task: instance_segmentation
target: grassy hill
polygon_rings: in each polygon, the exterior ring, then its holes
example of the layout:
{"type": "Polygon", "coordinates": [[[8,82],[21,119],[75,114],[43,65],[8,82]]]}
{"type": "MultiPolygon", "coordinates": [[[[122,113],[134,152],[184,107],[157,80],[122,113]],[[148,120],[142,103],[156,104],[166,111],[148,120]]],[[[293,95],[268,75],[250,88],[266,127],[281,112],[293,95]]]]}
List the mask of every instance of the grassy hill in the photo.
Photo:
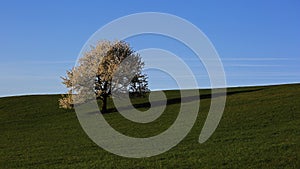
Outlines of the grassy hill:
{"type": "MultiPolygon", "coordinates": [[[[0,98],[0,168],[119,168],[295,168],[300,169],[300,84],[256,87],[230,88],[228,92],[226,107],[221,121],[216,131],[209,140],[202,144],[198,143],[199,135],[207,115],[210,104],[210,97],[201,97],[201,107],[196,123],[185,139],[179,144],[168,152],[154,157],[139,159],[123,158],[105,151],[91,141],[81,128],[74,110],[65,110],[57,108],[59,95],[48,95],[24,96],[0,98]]],[[[143,137],[153,136],[167,129],[174,122],[181,103],[174,103],[169,105],[161,117],[149,124],[137,124],[124,119],[120,114],[113,112],[104,115],[109,124],[119,131],[130,136],[143,137]]],[[[168,98],[173,99],[180,98],[179,91],[166,91],[168,98]]],[[[148,101],[146,99],[133,100],[134,103],[143,103],[148,101]]],[[[201,94],[208,95],[210,90],[200,90],[201,94]]],[[[109,108],[113,108],[111,103],[109,108]]]]}

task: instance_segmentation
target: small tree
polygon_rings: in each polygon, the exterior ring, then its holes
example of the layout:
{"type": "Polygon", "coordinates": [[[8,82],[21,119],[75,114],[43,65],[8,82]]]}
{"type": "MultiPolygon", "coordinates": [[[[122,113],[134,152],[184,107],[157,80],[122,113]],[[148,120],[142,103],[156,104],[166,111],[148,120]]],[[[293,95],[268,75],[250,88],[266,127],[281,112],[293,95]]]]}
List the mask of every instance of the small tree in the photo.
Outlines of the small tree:
{"type": "Polygon", "coordinates": [[[91,50],[85,53],[83,57],[78,60],[78,65],[72,68],[73,69],[67,72],[67,77],[62,77],[63,83],[69,90],[59,101],[60,108],[72,108],[74,104],[84,103],[90,99],[88,96],[92,91],[95,94],[96,98],[102,100],[102,106],[101,110],[104,114],[107,110],[107,99],[111,96],[112,92],[119,93],[123,93],[127,92],[134,93],[139,93],[140,96],[149,91],[147,79],[146,75],[141,72],[144,65],[139,54],[135,53],[131,48],[128,43],[121,41],[112,42],[108,41],[100,41],[95,47],[91,47],[91,50]]]}

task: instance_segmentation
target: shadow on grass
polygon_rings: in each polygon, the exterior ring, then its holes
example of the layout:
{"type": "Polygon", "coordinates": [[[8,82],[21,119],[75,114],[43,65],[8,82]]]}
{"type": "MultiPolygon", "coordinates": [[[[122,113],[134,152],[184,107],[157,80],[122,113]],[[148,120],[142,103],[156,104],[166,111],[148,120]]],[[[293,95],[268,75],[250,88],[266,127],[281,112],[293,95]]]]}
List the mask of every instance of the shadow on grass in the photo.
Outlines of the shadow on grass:
{"type": "MultiPolygon", "coordinates": [[[[213,98],[211,94],[205,94],[203,95],[198,96],[200,95],[191,96],[180,98],[176,98],[168,99],[167,101],[167,105],[177,104],[181,103],[185,103],[200,100],[209,99],[213,98]]],[[[160,101],[153,101],[152,104],[148,102],[135,104],[131,105],[135,108],[147,108],[161,106],[165,104],[165,101],[164,101],[158,100],[160,101]]],[[[237,91],[232,91],[224,93],[217,93],[213,96],[215,97],[218,97],[226,95],[228,96],[236,94],[253,92],[262,90],[264,89],[260,88],[258,89],[253,89],[237,91]]],[[[117,112],[119,111],[115,108],[110,108],[106,110],[108,111],[102,114],[114,113],[112,112],[117,112]]],[[[125,107],[120,107],[117,109],[122,110],[129,110],[133,108],[130,106],[123,106],[125,107]]]]}

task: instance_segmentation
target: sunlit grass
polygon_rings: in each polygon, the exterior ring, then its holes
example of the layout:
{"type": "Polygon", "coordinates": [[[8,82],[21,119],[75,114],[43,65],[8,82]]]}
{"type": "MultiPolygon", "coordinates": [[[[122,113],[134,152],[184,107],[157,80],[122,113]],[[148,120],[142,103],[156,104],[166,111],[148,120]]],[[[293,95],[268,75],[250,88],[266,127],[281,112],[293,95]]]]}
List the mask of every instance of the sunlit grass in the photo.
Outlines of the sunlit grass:
{"type": "MultiPolygon", "coordinates": [[[[210,98],[206,97],[201,99],[201,106],[197,121],[187,137],[179,144],[168,152],[154,157],[139,159],[133,159],[120,157],[105,151],[92,142],[84,132],[79,124],[74,110],[58,109],[58,95],[27,96],[0,98],[0,168],[299,168],[300,154],[299,144],[300,140],[300,84],[287,85],[260,87],[234,88],[228,90],[227,102],[223,117],[216,131],[208,141],[203,144],[197,142],[210,105],[210,98]]],[[[148,124],[138,124],[125,119],[117,112],[108,113],[104,115],[109,124],[117,130],[127,135],[138,137],[146,137],[153,136],[167,129],[174,121],[177,116],[180,103],[175,103],[167,106],[166,110],[160,118],[148,124]]],[[[169,99],[180,98],[179,91],[167,91],[166,94],[169,99]]],[[[147,98],[132,100],[133,104],[142,104],[148,102],[147,98]]],[[[201,95],[209,95],[209,90],[200,90],[201,95]]],[[[109,103],[109,108],[113,108],[113,104],[109,103]]]]}

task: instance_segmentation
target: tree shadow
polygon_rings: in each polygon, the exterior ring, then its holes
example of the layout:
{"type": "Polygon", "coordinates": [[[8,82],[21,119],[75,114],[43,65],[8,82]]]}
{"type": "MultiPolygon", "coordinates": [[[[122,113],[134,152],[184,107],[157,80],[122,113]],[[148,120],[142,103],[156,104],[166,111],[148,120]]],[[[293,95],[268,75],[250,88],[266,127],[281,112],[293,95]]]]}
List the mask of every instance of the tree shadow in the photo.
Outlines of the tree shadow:
{"type": "MultiPolygon", "coordinates": [[[[102,114],[114,113],[112,112],[118,112],[118,110],[131,110],[133,105],[134,108],[145,108],[147,109],[151,107],[163,106],[165,103],[165,101],[161,100],[157,101],[153,101],[152,104],[148,102],[142,103],[133,104],[132,106],[130,106],[119,107],[117,111],[117,109],[115,108],[110,108],[106,110],[108,111],[102,114]]],[[[212,97],[211,93],[209,94],[197,95],[193,96],[189,96],[181,98],[182,97],[177,98],[167,99],[167,105],[169,105],[181,103],[185,103],[194,101],[207,99],[211,99],[212,97]]],[[[263,88],[258,88],[260,89],[251,89],[247,90],[233,91],[222,93],[218,93],[214,94],[214,98],[226,95],[227,96],[243,93],[247,93],[252,92],[263,90],[263,88]]]]}

